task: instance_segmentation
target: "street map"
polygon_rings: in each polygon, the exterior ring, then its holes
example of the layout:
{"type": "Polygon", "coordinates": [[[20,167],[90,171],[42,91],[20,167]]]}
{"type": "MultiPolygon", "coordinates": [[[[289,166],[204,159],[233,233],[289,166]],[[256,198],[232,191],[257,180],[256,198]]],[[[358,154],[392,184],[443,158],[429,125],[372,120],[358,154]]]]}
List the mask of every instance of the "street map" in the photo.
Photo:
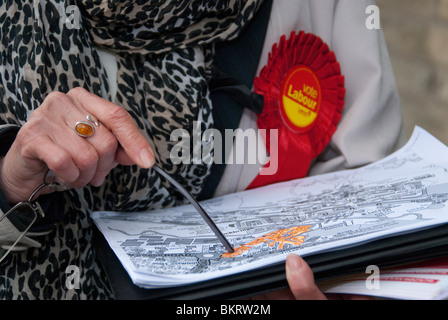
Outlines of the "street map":
{"type": "Polygon", "coordinates": [[[345,247],[448,222],[448,148],[418,126],[408,144],[398,151],[382,160],[362,168],[337,172],[290,181],[228,195],[200,202],[235,249],[234,253],[228,253],[201,217],[191,205],[187,205],[168,209],[134,213],[120,212],[93,212],[93,219],[135,284],[147,288],[156,288],[182,285],[228,275],[284,261],[289,253],[304,255],[345,247]]]}

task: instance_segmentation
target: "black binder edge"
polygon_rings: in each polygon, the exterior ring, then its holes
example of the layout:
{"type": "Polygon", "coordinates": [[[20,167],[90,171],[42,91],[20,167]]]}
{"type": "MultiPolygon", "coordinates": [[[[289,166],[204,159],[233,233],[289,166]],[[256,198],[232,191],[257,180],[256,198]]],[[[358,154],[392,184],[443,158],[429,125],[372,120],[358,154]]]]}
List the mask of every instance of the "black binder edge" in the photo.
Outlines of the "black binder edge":
{"type": "MultiPolygon", "coordinates": [[[[374,240],[354,246],[308,255],[303,257],[313,270],[316,282],[328,280],[356,273],[364,273],[368,265],[375,265],[381,268],[393,267],[422,261],[442,256],[448,255],[448,224],[407,233],[374,240]]],[[[144,289],[133,284],[129,276],[101,233],[96,229],[97,253],[108,274],[116,299],[125,300],[174,299],[184,300],[207,299],[238,299],[278,289],[287,287],[284,263],[279,263],[269,266],[233,275],[188,285],[161,289],[144,289]]]]}

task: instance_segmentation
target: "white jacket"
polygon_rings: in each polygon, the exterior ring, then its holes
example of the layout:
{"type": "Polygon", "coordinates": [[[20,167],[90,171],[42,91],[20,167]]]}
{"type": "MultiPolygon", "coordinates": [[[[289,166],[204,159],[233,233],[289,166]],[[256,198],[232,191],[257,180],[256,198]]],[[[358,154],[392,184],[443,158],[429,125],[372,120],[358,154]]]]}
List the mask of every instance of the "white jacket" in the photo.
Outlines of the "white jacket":
{"type": "MultiPolygon", "coordinates": [[[[367,6],[374,5],[373,0],[274,0],[265,41],[258,69],[258,72],[266,63],[273,44],[278,42],[282,34],[288,37],[291,31],[305,31],[321,37],[335,53],[345,79],[346,94],[343,115],[338,127],[328,147],[315,162],[310,170],[310,175],[314,175],[339,170],[359,167],[380,159],[391,153],[404,142],[401,105],[382,29],[367,29],[366,22],[372,13],[366,13],[367,6]]],[[[226,165],[226,170],[215,194],[216,196],[245,189],[259,172],[259,165],[226,165]]],[[[246,109],[239,126],[243,129],[256,128],[256,115],[246,109]]]]}

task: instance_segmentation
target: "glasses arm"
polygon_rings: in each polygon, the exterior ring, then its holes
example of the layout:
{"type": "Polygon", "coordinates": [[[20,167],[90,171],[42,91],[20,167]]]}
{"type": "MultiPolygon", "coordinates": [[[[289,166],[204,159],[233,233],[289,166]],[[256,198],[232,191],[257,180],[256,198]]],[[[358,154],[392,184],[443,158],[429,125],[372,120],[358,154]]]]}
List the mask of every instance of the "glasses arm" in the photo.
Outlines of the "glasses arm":
{"type": "Polygon", "coordinates": [[[214,222],[199,203],[186,189],[168,174],[158,166],[154,164],[153,168],[155,171],[167,180],[192,204],[215,234],[224,246],[229,253],[233,253],[234,251],[233,247],[216,225],[214,222]]]}

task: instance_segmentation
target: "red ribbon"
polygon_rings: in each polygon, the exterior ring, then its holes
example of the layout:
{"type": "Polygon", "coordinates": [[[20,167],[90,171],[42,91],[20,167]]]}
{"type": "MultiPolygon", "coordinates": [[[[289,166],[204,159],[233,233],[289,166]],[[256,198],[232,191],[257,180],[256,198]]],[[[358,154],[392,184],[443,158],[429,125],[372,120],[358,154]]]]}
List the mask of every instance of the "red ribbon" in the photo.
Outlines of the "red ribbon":
{"type": "Polygon", "coordinates": [[[270,162],[266,164],[259,174],[249,186],[248,189],[283,181],[305,177],[309,170],[311,163],[327,146],[339,123],[344,105],[345,92],[343,76],[335,55],[321,38],[302,31],[297,34],[293,31],[288,40],[282,36],[278,45],[274,44],[266,65],[254,81],[254,88],[255,92],[264,96],[264,104],[263,111],[259,116],[257,122],[259,129],[266,129],[267,133],[264,138],[267,150],[271,155],[270,162]],[[278,129],[278,145],[270,141],[269,129],[278,129]],[[268,168],[274,168],[278,166],[276,174],[262,174],[268,172],[268,168]],[[277,152],[278,157],[273,157],[273,152],[277,152]],[[270,163],[278,159],[278,164],[270,163]]]}

